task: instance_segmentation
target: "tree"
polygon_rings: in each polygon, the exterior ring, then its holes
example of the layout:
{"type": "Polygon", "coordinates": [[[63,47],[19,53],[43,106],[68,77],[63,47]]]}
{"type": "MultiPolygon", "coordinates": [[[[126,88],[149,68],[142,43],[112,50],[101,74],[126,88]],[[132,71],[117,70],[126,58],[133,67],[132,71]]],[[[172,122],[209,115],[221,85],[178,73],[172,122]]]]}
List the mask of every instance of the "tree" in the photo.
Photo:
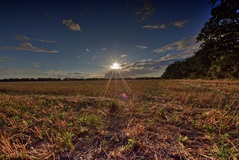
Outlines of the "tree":
{"type": "Polygon", "coordinates": [[[208,58],[212,61],[211,66],[207,74],[213,78],[233,78],[231,77],[239,78],[239,19],[239,0],[221,0],[219,5],[215,6],[217,0],[211,0],[212,6],[211,14],[212,16],[207,23],[206,22],[197,38],[198,41],[202,41],[201,48],[205,51],[210,53],[208,58]]]}
{"type": "Polygon", "coordinates": [[[180,62],[176,62],[168,66],[161,78],[210,78],[214,79],[225,78],[239,78],[239,0],[220,0],[220,4],[218,0],[210,0],[209,4],[212,4],[211,17],[208,22],[205,23],[198,36],[197,41],[201,41],[202,43],[199,50],[198,50],[193,57],[189,58],[184,61],[180,62]]]}

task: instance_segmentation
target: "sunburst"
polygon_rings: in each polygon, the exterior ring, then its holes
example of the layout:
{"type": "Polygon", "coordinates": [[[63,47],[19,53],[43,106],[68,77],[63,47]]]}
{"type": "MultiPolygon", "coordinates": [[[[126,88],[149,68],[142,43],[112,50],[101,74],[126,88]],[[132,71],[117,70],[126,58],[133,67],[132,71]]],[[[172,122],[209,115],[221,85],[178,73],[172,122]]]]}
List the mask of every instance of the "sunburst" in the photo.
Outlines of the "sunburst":
{"type": "Polygon", "coordinates": [[[120,94],[122,97],[120,98],[127,99],[131,99],[133,98],[133,94],[132,91],[126,81],[121,73],[122,72],[124,72],[124,67],[122,67],[120,63],[117,61],[113,61],[109,67],[109,74],[111,71],[111,74],[109,78],[109,80],[106,85],[106,90],[105,88],[103,97],[106,97],[109,90],[110,85],[113,80],[114,84],[112,87],[114,87],[114,98],[119,98],[119,91],[121,92],[120,94]],[[118,88],[119,87],[121,88],[118,88]],[[123,91],[125,92],[122,92],[123,91]],[[129,98],[130,97],[132,98],[129,98]]]}
{"type": "Polygon", "coordinates": [[[111,67],[112,70],[117,70],[121,69],[120,64],[116,62],[114,62],[111,67]]]}

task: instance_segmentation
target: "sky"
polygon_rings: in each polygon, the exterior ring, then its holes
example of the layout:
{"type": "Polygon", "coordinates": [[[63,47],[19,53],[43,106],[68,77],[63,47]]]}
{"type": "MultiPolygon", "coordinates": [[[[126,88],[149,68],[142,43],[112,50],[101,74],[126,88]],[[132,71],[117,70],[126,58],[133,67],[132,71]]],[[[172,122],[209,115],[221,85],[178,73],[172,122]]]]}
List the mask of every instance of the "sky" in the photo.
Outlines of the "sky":
{"type": "Polygon", "coordinates": [[[160,77],[168,65],[192,56],[199,49],[200,43],[196,43],[196,38],[204,24],[210,17],[211,6],[208,4],[208,0],[108,0],[64,0],[60,1],[54,0],[24,0],[20,1],[6,0],[0,1],[0,79],[11,78],[98,78],[110,77],[112,71],[110,66],[115,62],[119,63],[121,67],[120,71],[124,77],[160,77]]]}

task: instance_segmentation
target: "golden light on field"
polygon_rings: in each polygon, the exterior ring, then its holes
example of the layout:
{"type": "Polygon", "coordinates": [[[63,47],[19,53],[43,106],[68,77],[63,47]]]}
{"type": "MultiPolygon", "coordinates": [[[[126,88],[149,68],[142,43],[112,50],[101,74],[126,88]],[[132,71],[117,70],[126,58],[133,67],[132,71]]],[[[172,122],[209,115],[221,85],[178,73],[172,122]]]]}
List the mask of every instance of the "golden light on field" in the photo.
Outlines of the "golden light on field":
{"type": "Polygon", "coordinates": [[[114,62],[111,67],[111,69],[116,70],[117,70],[121,69],[120,64],[116,62],[114,62]]]}

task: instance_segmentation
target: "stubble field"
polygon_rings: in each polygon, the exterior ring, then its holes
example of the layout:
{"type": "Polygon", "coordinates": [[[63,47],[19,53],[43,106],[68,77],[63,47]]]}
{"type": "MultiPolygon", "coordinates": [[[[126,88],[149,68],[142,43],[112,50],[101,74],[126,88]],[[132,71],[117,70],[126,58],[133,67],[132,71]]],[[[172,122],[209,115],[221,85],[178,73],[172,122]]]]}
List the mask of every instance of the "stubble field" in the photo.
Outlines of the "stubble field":
{"type": "Polygon", "coordinates": [[[106,79],[96,81],[67,81],[45,82],[0,82],[0,159],[81,159],[154,159],[158,160],[165,159],[230,159],[235,160],[239,158],[239,81],[225,80],[221,81],[193,80],[130,80],[126,81],[120,80],[114,80],[110,83],[106,79]]]}

